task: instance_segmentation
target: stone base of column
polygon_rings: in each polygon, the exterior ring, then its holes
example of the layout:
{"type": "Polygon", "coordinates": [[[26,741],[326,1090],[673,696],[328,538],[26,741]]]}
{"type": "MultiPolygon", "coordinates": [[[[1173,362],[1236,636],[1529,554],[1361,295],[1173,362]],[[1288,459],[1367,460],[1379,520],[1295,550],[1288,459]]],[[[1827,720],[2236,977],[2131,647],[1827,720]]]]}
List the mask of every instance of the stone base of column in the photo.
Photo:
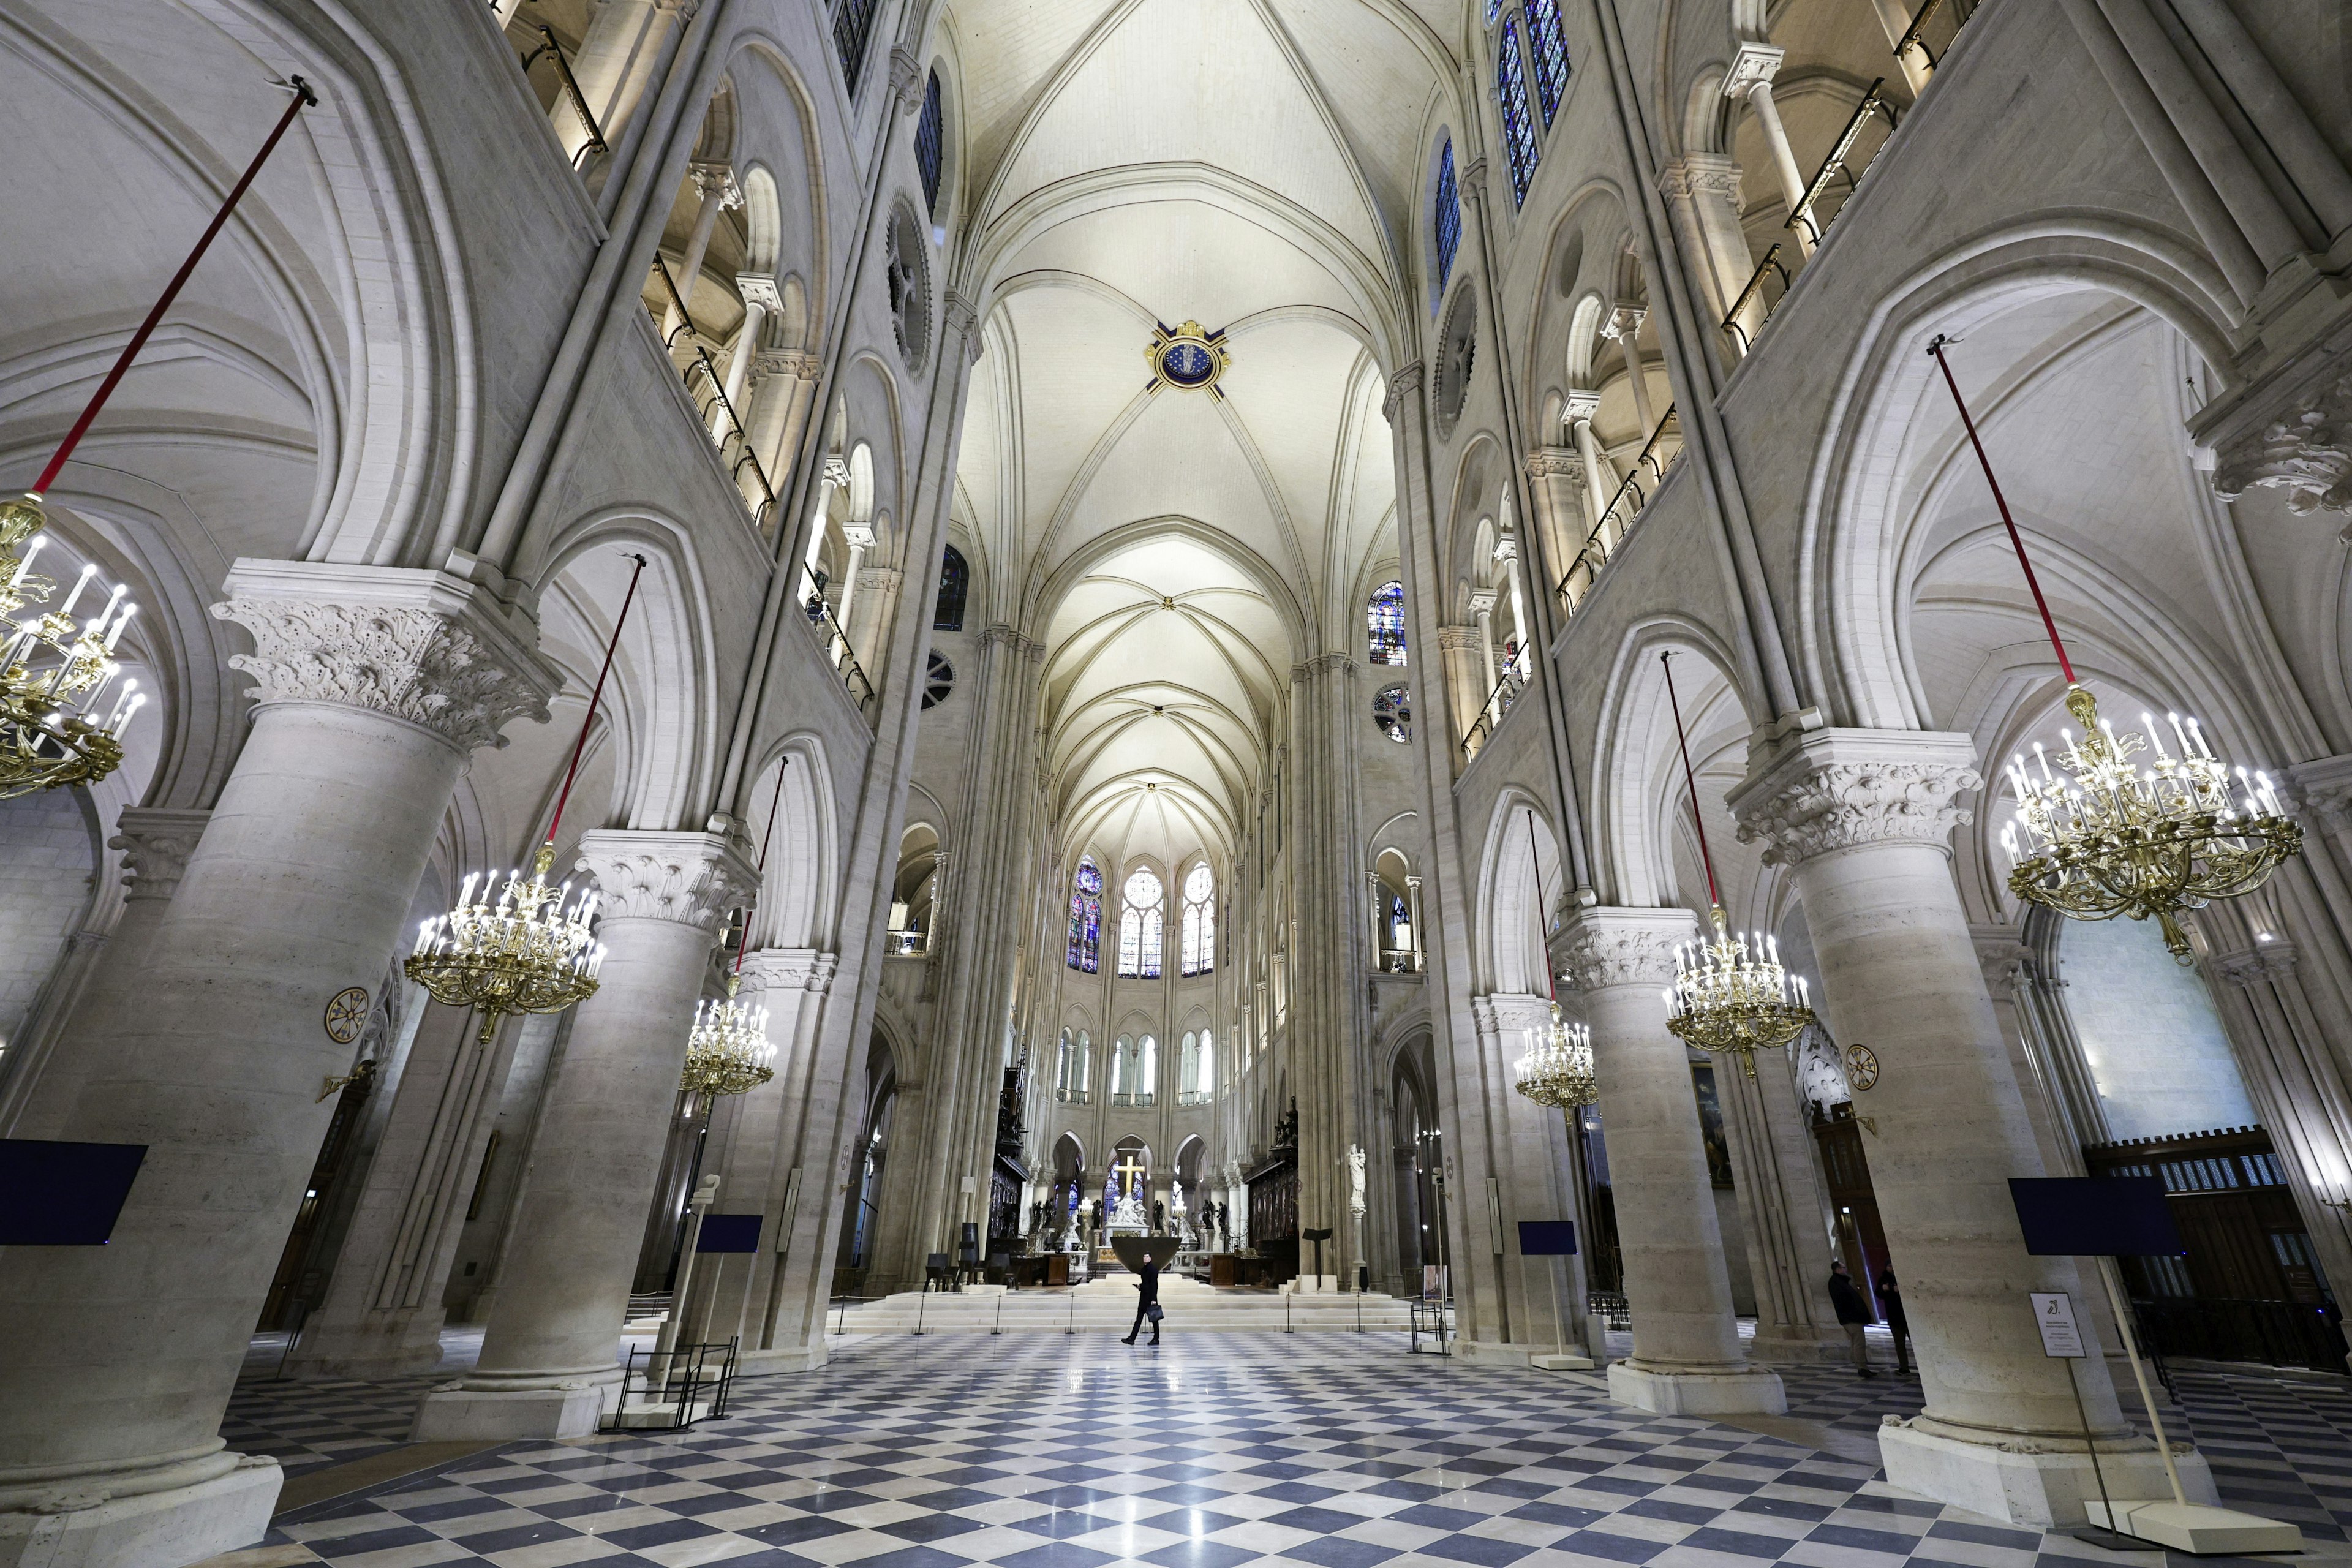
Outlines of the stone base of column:
{"type": "Polygon", "coordinates": [[[1533,1369],[1549,1371],[1592,1371],[1596,1364],[1591,1357],[1574,1352],[1545,1352],[1529,1355],[1528,1364],[1533,1369]]]}
{"type": "Polygon", "coordinates": [[[771,1349],[739,1352],[736,1376],[748,1377],[809,1372],[821,1369],[829,1363],[829,1351],[823,1343],[813,1346],[786,1346],[771,1349]]]}
{"type": "Polygon", "coordinates": [[[411,1442],[502,1440],[522,1438],[566,1438],[594,1435],[605,1415],[619,1405],[621,1373],[617,1368],[602,1376],[570,1378],[557,1384],[536,1387],[478,1387],[463,1384],[431,1391],[421,1403],[409,1436],[411,1442]]]}
{"type": "Polygon", "coordinates": [[[1833,1340],[1801,1332],[1777,1333],[1760,1330],[1748,1344],[1748,1354],[1754,1361],[1801,1365],[1819,1363],[1850,1363],[1851,1347],[1842,1332],[1833,1340]]]}
{"type": "Polygon", "coordinates": [[[1787,1409],[1785,1393],[1779,1375],[1762,1368],[1737,1365],[1716,1367],[1656,1367],[1630,1360],[1612,1363],[1607,1372],[1611,1395],[1616,1402],[1655,1414],[1705,1416],[1722,1415],[1784,1415],[1787,1409]]]}
{"type": "Polygon", "coordinates": [[[320,1332],[308,1330],[285,1365],[286,1376],[301,1380],[337,1380],[382,1381],[432,1373],[439,1365],[443,1355],[438,1335],[440,1319],[436,1313],[429,1337],[418,1341],[415,1325],[404,1325],[391,1333],[345,1328],[320,1332]]]}
{"type": "Polygon", "coordinates": [[[1531,1346],[1489,1341],[1482,1342],[1465,1338],[1454,1341],[1451,1348],[1454,1358],[1468,1364],[1525,1368],[1529,1364],[1531,1346]]]}
{"type": "MultiPolygon", "coordinates": [[[[2171,1497],[2161,1459],[2149,1439],[2136,1438],[2137,1447],[2116,1451],[2100,1443],[2096,1473],[2087,1451],[2046,1450],[2022,1442],[2001,1445],[1964,1440],[1892,1419],[1879,1430],[1879,1447],[1889,1484],[1936,1500],[2031,1528],[2061,1528],[2086,1523],[2085,1501],[2098,1500],[2102,1474],[2107,1496],[2120,1502],[2171,1497]]],[[[2217,1503],[2218,1496],[2205,1458],[2192,1450],[2175,1452],[2174,1460],[2185,1493],[2194,1502],[2217,1503]]]]}
{"type": "Polygon", "coordinates": [[[70,1495],[85,1483],[97,1495],[108,1478],[101,1474],[58,1482],[66,1502],[58,1511],[0,1510],[0,1568],[175,1568],[258,1543],[267,1533],[284,1476],[273,1458],[240,1455],[227,1472],[191,1485],[105,1500],[89,1507],[72,1508],[70,1495]]]}

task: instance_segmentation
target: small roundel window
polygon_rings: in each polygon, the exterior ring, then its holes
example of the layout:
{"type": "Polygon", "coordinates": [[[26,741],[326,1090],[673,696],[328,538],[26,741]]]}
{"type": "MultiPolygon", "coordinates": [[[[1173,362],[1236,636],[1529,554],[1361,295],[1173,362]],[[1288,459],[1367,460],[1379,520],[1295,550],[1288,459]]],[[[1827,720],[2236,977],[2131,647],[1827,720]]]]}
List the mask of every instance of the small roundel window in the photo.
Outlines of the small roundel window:
{"type": "Polygon", "coordinates": [[[1160,363],[1163,374],[1170,383],[1187,388],[1200,386],[1211,379],[1216,369],[1215,358],[1201,344],[1189,342],[1179,342],[1171,344],[1162,353],[1160,363]]]}
{"type": "Polygon", "coordinates": [[[1409,743],[1412,738],[1409,687],[1402,684],[1389,686],[1377,694],[1372,704],[1372,716],[1377,728],[1391,740],[1401,744],[1409,743]]]}
{"type": "Polygon", "coordinates": [[[925,686],[921,700],[921,709],[928,710],[945,700],[951,691],[955,677],[951,663],[934,650],[929,655],[925,686]]]}

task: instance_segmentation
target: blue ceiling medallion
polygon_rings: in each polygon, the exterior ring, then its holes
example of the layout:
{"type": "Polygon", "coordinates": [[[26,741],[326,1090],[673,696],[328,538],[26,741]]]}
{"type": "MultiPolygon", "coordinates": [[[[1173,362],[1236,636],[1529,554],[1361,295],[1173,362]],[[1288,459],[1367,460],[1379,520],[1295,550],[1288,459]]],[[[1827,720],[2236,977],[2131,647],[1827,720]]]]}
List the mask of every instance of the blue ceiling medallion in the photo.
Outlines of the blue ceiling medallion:
{"type": "Polygon", "coordinates": [[[1216,396],[1215,384],[1232,362],[1223,331],[1207,331],[1196,321],[1187,321],[1175,330],[1156,323],[1152,342],[1146,353],[1154,371],[1147,390],[1155,394],[1164,385],[1184,390],[1209,390],[1216,396]]]}

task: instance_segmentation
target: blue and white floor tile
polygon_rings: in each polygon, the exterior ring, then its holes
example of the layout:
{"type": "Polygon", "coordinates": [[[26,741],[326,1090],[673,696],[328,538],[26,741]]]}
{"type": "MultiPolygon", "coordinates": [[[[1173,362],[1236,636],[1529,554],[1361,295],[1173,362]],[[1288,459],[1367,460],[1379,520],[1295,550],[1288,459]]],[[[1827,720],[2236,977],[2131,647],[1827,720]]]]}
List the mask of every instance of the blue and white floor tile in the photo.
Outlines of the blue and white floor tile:
{"type": "Polygon", "coordinates": [[[1021,1568],[1225,1568],[1276,1561],[1342,1568],[1443,1564],[1673,1568],[2069,1568],[2086,1562],[2149,1568],[2157,1553],[2110,1554],[2067,1538],[2016,1530],[1893,1492],[1870,1466],[1700,1420],[1651,1416],[1612,1406],[1593,1382],[1409,1356],[1400,1335],[1218,1335],[1149,1352],[1104,1337],[935,1335],[845,1342],[823,1373],[741,1384],[731,1415],[682,1434],[508,1445],[375,1489],[280,1516],[272,1541],[299,1542],[339,1568],[409,1568],[484,1561],[508,1568],[730,1563],[743,1568],[953,1568],[971,1563],[1021,1568]]]}

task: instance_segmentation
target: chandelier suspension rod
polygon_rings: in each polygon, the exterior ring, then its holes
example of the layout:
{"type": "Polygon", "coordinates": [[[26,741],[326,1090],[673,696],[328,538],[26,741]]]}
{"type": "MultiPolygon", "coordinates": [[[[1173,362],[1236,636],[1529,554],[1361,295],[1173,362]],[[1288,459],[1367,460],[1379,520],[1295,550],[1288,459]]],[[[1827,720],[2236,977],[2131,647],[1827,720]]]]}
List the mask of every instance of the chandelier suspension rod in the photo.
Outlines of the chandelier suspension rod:
{"type": "Polygon", "coordinates": [[[551,851],[569,798],[601,699],[633,601],[638,581],[647,563],[641,552],[632,557],[636,563],[618,616],[615,622],[567,771],[559,799],[546,836],[545,847],[551,851]]]}
{"type": "MultiPolygon", "coordinates": [[[[780,805],[785,773],[791,760],[788,754],[780,759],[778,782],[773,794],[769,821],[764,829],[756,868],[764,891],[764,868],[780,805]]],[[[739,976],[749,939],[749,910],[747,910],[745,924],[731,970],[739,976]]]]}
{"type": "Polygon", "coordinates": [[[1678,743],[1709,889],[1711,907],[1720,910],[1721,904],[1704,823],[1703,811],[1696,792],[1695,775],[1687,751],[1687,743],[1671,669],[1672,652],[1662,653],[1661,658],[1676,729],[1678,743]]]}
{"type": "Polygon", "coordinates": [[[2078,685],[2071,662],[2027,553],[2022,537],[2012,517],[1976,427],[1948,363],[1944,349],[1949,340],[1941,332],[1930,341],[1927,352],[1936,360],[1983,471],[2059,664],[2070,688],[2078,685]]]}
{"type": "Polygon", "coordinates": [[[37,500],[48,489],[200,261],[299,112],[319,101],[318,96],[302,77],[296,74],[279,87],[291,89],[295,97],[146,317],[123,349],[120,356],[35,483],[30,493],[37,500]]]}

